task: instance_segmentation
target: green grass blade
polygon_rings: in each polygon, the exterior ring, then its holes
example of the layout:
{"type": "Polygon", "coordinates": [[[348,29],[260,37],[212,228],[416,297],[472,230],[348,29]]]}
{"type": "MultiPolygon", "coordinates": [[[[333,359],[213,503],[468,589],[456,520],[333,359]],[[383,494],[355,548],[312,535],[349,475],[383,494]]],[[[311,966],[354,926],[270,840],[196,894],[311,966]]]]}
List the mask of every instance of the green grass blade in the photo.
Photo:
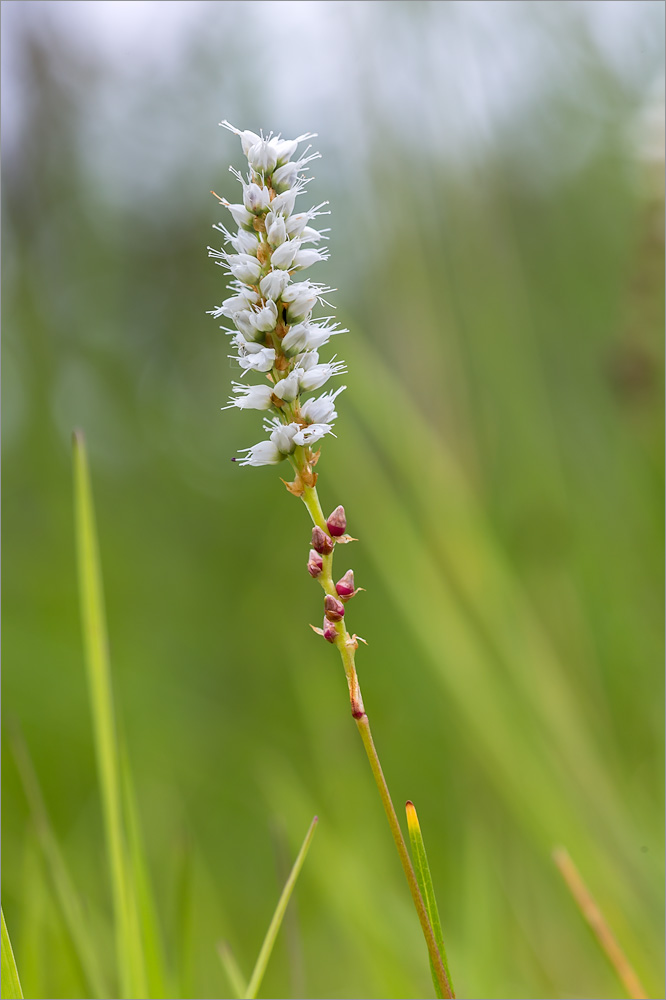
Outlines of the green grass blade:
{"type": "Polygon", "coordinates": [[[268,962],[290,898],[314,835],[318,819],[316,815],[312,821],[282,892],[267,932],[244,996],[248,1000],[254,1000],[261,984],[268,962]]]}
{"type": "MultiPolygon", "coordinates": [[[[454,988],[444,945],[439,914],[430,870],[424,843],[416,810],[412,802],[407,800],[406,807],[406,814],[415,872],[421,893],[423,897],[428,915],[452,992],[454,988]]],[[[435,990],[438,997],[442,996],[434,971],[432,969],[435,990]]]]}
{"type": "Polygon", "coordinates": [[[237,1000],[241,1000],[246,994],[248,987],[236,959],[230,946],[227,941],[221,941],[218,945],[218,954],[227,976],[230,985],[237,1000]]]}
{"type": "Polygon", "coordinates": [[[78,575],[86,665],[88,679],[96,754],[106,838],[110,866],[116,940],[116,954],[121,997],[139,998],[147,996],[145,965],[138,929],[136,902],[123,826],[119,755],[115,723],[102,584],[89,471],[84,438],[81,432],[73,434],[74,485],[78,575]]]}
{"type": "Polygon", "coordinates": [[[1,932],[1,983],[3,1000],[16,1000],[23,997],[17,968],[4,917],[4,912],[0,910],[1,932]]]}
{"type": "Polygon", "coordinates": [[[173,994],[167,985],[168,973],[157,914],[157,910],[144,847],[129,759],[123,744],[120,756],[121,780],[126,820],[132,879],[136,894],[138,924],[142,942],[142,948],[145,962],[148,993],[152,998],[165,998],[173,994]]]}
{"type": "Polygon", "coordinates": [[[50,821],[43,794],[27,747],[17,725],[9,725],[10,745],[31,814],[40,848],[52,881],[56,899],[83,972],[91,997],[100,998],[109,996],[110,992],[98,956],[88,929],[89,924],[81,898],[76,889],[50,821]]]}

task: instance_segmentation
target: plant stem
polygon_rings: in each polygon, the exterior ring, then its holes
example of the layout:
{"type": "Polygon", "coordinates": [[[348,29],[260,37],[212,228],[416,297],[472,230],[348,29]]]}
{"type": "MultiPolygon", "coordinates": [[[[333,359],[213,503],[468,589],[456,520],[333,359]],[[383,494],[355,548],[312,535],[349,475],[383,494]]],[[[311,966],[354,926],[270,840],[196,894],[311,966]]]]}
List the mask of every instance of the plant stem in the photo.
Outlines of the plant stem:
{"type": "MultiPolygon", "coordinates": [[[[368,717],[364,707],[355,665],[355,650],[358,644],[356,637],[347,632],[344,619],[336,625],[337,636],[334,642],[340,653],[349,689],[352,714],[356,722],[384,808],[426,942],[438,983],[445,998],[454,997],[415,874],[406,844],[384,775],[372,736],[368,717]]],[[[314,524],[329,533],[315,486],[305,486],[302,498],[314,524]]],[[[317,578],[327,594],[337,597],[332,571],[333,553],[323,556],[323,569],[317,578]]]]}

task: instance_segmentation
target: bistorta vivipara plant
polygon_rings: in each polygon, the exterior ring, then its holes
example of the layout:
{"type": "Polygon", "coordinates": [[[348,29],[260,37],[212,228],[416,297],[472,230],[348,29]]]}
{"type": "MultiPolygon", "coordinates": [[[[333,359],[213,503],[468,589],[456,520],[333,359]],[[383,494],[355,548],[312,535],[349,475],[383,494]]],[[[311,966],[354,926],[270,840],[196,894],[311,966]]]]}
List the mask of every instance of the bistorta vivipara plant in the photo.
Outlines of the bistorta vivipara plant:
{"type": "Polygon", "coordinates": [[[325,297],[332,291],[326,285],[299,277],[301,272],[329,258],[323,244],[327,232],[310,225],[327,212],[326,201],[304,211],[296,211],[296,200],[306,191],[308,165],[320,156],[308,146],[298,151],[314,134],[306,133],[293,140],[239,130],[225,120],[220,124],[238,136],[249,165],[247,176],[230,167],[242,187],[242,200],[232,203],[216,194],[237,228],[233,233],[222,223],[213,226],[225,237],[222,249],[209,248],[209,254],[231,277],[232,294],[209,314],[227,319],[234,325],[221,327],[230,335],[242,378],[232,383],[233,395],[227,406],[264,411],[264,439],[240,452],[239,465],[252,466],[287,464],[293,469],[286,488],[305,503],[313,524],[307,570],[324,590],[323,625],[310,627],[339,650],[348,685],[352,715],[359,730],[382,800],[428,948],[437,995],[454,997],[437,919],[433,919],[432,904],[420,878],[415,874],[372,737],[355,666],[355,654],[361,637],[347,631],[348,602],[358,593],[351,568],[334,583],[333,560],[337,546],[350,542],[344,508],[340,505],[326,518],[317,494],[317,465],[322,440],[333,431],[337,399],[345,385],[315,394],[347,369],[336,355],[322,361],[319,353],[333,337],[345,332],[331,315],[313,318],[316,307],[330,306],[325,297]]]}

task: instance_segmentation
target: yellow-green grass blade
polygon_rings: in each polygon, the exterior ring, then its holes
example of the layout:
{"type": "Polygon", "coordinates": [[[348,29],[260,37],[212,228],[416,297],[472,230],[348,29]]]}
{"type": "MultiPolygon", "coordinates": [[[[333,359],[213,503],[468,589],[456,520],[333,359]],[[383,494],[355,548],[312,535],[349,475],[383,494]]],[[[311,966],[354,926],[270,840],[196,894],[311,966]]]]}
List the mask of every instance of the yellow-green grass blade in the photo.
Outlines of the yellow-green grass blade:
{"type": "Polygon", "coordinates": [[[58,905],[77,956],[91,996],[97,998],[108,997],[110,992],[99,958],[88,929],[89,923],[81,898],[75,886],[51,823],[40,784],[26,745],[18,727],[10,726],[10,746],[28,803],[38,840],[53,886],[58,905]]]}
{"type": "Polygon", "coordinates": [[[0,911],[1,931],[1,983],[3,1000],[15,1000],[23,996],[17,968],[4,916],[4,911],[0,911]]]}
{"type": "Polygon", "coordinates": [[[233,992],[234,997],[239,1000],[245,996],[248,988],[247,984],[233,952],[227,941],[221,941],[218,945],[218,954],[233,992]]]}
{"type": "Polygon", "coordinates": [[[312,841],[318,820],[316,815],[312,821],[284,887],[271,921],[244,996],[248,1000],[254,1000],[261,984],[272,950],[297,879],[312,841]]]}
{"type": "Polygon", "coordinates": [[[157,909],[144,848],[132,775],[128,755],[123,744],[120,756],[121,775],[132,878],[135,889],[139,930],[141,936],[149,996],[158,1000],[174,995],[172,990],[167,985],[168,973],[157,914],[157,909]]]}
{"type": "Polygon", "coordinates": [[[84,438],[81,432],[73,434],[74,488],[78,575],[86,663],[97,765],[111,878],[116,944],[116,955],[120,994],[124,998],[141,998],[147,995],[145,964],[139,933],[135,889],[132,879],[123,821],[118,741],[116,733],[102,583],[89,470],[84,438]]]}
{"type": "MultiPolygon", "coordinates": [[[[430,869],[416,809],[411,801],[406,802],[406,814],[415,872],[433,932],[442,960],[452,992],[455,993],[444,945],[440,919],[430,869]]],[[[438,997],[442,996],[433,968],[432,972],[435,991],[438,997]]]]}

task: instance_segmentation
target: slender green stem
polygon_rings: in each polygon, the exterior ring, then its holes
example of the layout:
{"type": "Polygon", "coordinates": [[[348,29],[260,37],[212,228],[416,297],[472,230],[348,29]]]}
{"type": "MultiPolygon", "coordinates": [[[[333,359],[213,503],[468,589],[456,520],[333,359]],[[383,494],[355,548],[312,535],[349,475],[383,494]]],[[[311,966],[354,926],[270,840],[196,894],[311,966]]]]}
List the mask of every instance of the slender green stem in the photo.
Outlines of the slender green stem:
{"type": "MultiPolygon", "coordinates": [[[[358,644],[357,638],[348,634],[343,620],[336,625],[336,636],[335,643],[340,653],[349,689],[352,714],[356,722],[384,808],[421,926],[437,981],[445,998],[454,997],[411,861],[407,847],[383,772],[378,754],[372,737],[368,717],[364,707],[355,666],[355,650],[358,644]]],[[[326,522],[315,486],[305,486],[302,498],[315,525],[328,532],[326,522]]],[[[332,574],[332,554],[323,557],[323,569],[318,579],[327,595],[337,596],[332,574]]]]}

